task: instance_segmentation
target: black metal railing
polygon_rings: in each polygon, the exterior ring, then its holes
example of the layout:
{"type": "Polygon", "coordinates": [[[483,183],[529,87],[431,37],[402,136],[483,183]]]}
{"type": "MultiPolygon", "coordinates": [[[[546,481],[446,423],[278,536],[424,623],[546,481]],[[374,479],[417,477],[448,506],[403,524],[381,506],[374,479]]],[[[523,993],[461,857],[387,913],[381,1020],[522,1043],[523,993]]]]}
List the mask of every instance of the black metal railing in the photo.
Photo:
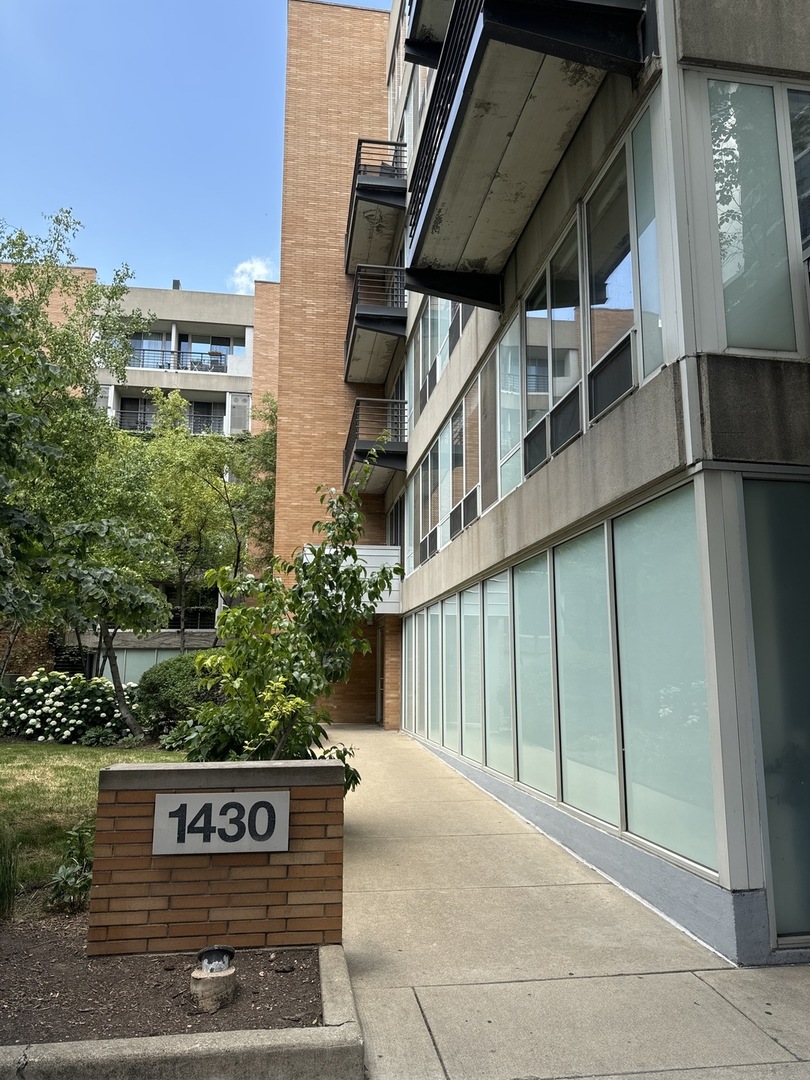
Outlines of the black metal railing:
{"type": "Polygon", "coordinates": [[[356,270],[350,315],[350,323],[358,308],[384,308],[405,309],[405,268],[387,266],[359,265],[356,270]]]}
{"type": "MultiPolygon", "coordinates": [[[[156,420],[156,413],[120,409],[117,414],[118,428],[124,431],[133,432],[150,432],[154,427],[156,420]]],[[[187,420],[188,427],[192,434],[204,434],[209,433],[224,434],[224,416],[214,416],[201,414],[189,413],[187,420]]]]}
{"type": "Polygon", "coordinates": [[[227,353],[222,350],[213,349],[208,352],[194,352],[144,348],[135,348],[127,366],[140,369],[203,372],[222,374],[227,374],[227,353]]]}
{"type": "Polygon", "coordinates": [[[354,180],[361,176],[366,177],[399,180],[407,179],[407,167],[406,144],[401,142],[391,142],[378,140],[360,139],[358,143],[354,168],[354,180]]]}
{"type": "MultiPolygon", "coordinates": [[[[355,450],[359,448],[368,450],[381,436],[385,436],[387,445],[396,446],[400,449],[407,444],[407,401],[397,400],[358,398],[355,403],[344,452],[344,480],[348,479],[354,460],[355,450]]],[[[380,466],[385,466],[384,448],[378,459],[380,466]]]]}
{"type": "Polygon", "coordinates": [[[438,156],[439,150],[478,19],[484,0],[456,0],[436,73],[433,91],[413,167],[409,213],[410,234],[413,238],[438,156]]]}

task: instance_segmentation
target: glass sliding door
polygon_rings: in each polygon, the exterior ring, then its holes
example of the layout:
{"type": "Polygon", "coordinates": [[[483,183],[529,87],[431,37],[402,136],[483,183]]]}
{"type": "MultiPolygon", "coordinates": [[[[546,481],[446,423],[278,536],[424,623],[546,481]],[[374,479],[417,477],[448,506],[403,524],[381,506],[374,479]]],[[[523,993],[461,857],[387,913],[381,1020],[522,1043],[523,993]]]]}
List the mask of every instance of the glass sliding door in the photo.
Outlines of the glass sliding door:
{"type": "Polygon", "coordinates": [[[514,639],[516,683],[518,762],[518,779],[523,783],[552,796],[556,794],[557,783],[556,774],[549,597],[548,554],[543,554],[515,567],[513,573],[514,611],[514,639]]]}
{"type": "Polygon", "coordinates": [[[614,712],[606,550],[604,529],[599,527],[555,549],[555,600],[557,631],[560,731],[563,784],[562,798],[565,802],[609,823],[619,825],[619,790],[617,770],[617,745],[614,712]]]}
{"type": "Polygon", "coordinates": [[[484,641],[486,761],[487,766],[510,777],[514,777],[514,725],[512,697],[512,669],[510,641],[509,573],[504,572],[484,582],[484,641]]]}
{"type": "Polygon", "coordinates": [[[483,702],[481,624],[481,588],[477,585],[460,594],[461,630],[461,651],[462,673],[461,683],[462,723],[462,754],[479,763],[483,760],[483,702]]]}
{"type": "Polygon", "coordinates": [[[427,689],[428,715],[428,738],[441,743],[442,723],[441,711],[442,683],[440,617],[440,606],[434,603],[427,611],[427,668],[428,672],[427,689]]]}
{"type": "Polygon", "coordinates": [[[693,486],[685,486],[617,519],[614,524],[614,555],[628,830],[712,870],[717,866],[711,755],[700,581],[693,486]]]}
{"type": "Polygon", "coordinates": [[[808,613],[810,609],[810,561],[807,556],[810,533],[810,483],[749,480],[744,482],[744,495],[757,677],[761,724],[769,838],[777,934],[784,936],[810,936],[810,707],[808,703],[808,613]]]}

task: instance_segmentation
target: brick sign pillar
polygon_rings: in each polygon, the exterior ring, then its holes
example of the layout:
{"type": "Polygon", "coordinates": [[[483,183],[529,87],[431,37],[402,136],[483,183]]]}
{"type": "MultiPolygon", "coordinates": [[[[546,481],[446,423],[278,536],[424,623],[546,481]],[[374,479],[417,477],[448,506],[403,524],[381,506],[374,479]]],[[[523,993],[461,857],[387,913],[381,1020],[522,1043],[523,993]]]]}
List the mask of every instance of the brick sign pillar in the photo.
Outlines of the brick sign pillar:
{"type": "Polygon", "coordinates": [[[343,824],[343,767],[340,763],[287,761],[225,764],[120,765],[101,770],[87,950],[89,955],[191,951],[215,944],[252,948],[340,943],[342,939],[343,824]],[[153,848],[172,851],[156,855],[153,848]]]}

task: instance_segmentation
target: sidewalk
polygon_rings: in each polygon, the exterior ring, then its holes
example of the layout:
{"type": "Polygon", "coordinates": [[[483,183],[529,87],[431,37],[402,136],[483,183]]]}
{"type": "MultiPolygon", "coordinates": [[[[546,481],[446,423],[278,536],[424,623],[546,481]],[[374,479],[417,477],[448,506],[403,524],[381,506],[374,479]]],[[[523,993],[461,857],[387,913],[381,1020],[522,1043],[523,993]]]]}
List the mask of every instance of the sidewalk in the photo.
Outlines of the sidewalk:
{"type": "Polygon", "coordinates": [[[368,1080],[503,1080],[677,1072],[680,1079],[727,1080],[810,1080],[810,966],[738,970],[593,872],[402,733],[346,726],[333,729],[335,739],[355,745],[362,784],[346,801],[344,946],[364,1032],[368,1080]]]}

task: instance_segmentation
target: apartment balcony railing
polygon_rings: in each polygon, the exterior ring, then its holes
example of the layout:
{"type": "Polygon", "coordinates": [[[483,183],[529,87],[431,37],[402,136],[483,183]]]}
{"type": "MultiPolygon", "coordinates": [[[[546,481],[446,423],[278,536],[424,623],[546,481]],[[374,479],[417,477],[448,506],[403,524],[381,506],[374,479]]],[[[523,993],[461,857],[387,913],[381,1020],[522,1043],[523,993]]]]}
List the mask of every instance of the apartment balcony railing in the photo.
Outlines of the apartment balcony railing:
{"type": "Polygon", "coordinates": [[[388,262],[404,226],[406,202],[407,168],[406,147],[404,143],[362,139],[358,143],[355,160],[346,235],[345,266],[347,273],[354,273],[359,264],[382,264],[388,262]]]}
{"type": "Polygon", "coordinates": [[[413,63],[436,68],[438,63],[443,43],[445,39],[453,6],[453,0],[409,0],[408,29],[405,44],[405,59],[413,63]]]}
{"type": "Polygon", "coordinates": [[[127,366],[140,369],[203,372],[219,374],[226,374],[228,369],[227,353],[215,350],[206,353],[143,348],[134,350],[127,366]]]}
{"type": "Polygon", "coordinates": [[[636,77],[652,47],[644,0],[606,0],[587,5],[580,0],[549,0],[543,3],[519,3],[514,0],[456,0],[452,10],[411,175],[408,228],[410,259],[409,287],[473,303],[498,306],[500,275],[513,249],[607,72],[636,77]]]}
{"type": "Polygon", "coordinates": [[[368,459],[369,453],[376,449],[377,453],[365,490],[371,494],[378,494],[385,490],[393,471],[405,471],[407,455],[407,401],[399,400],[358,398],[355,404],[344,451],[344,489],[347,485],[355,469],[368,459]],[[385,440],[384,446],[378,443],[382,436],[385,440]]]}
{"type": "Polygon", "coordinates": [[[380,385],[384,383],[391,364],[404,345],[406,330],[405,272],[403,268],[386,266],[363,265],[357,267],[347,329],[345,377],[347,382],[360,382],[380,385]]]}
{"type": "MultiPolygon", "coordinates": [[[[130,432],[140,432],[144,433],[152,431],[156,422],[156,417],[155,413],[139,412],[128,410],[118,410],[117,419],[119,429],[130,432]]],[[[194,434],[224,434],[224,416],[209,416],[190,413],[187,419],[189,430],[194,434]]]]}

